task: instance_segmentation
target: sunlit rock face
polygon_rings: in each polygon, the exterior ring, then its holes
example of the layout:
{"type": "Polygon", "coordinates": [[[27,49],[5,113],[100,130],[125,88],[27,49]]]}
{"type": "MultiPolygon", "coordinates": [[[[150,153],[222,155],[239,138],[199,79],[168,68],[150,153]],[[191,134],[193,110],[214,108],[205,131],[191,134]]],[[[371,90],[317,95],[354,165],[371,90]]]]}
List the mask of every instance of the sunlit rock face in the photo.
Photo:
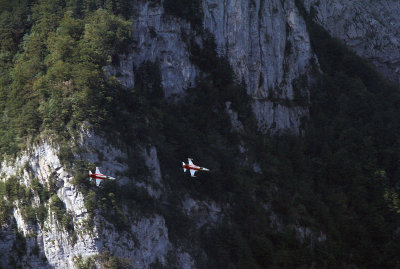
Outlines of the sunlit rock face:
{"type": "MultiPolygon", "coordinates": [[[[107,253],[128,262],[132,268],[150,268],[152,263],[160,263],[166,266],[168,252],[173,252],[179,258],[177,262],[181,268],[194,268],[194,262],[191,256],[186,252],[175,248],[169,240],[167,227],[164,218],[157,214],[143,216],[124,213],[130,229],[121,231],[115,228],[113,224],[109,223],[99,213],[94,217],[92,225],[88,227],[88,212],[85,206],[85,198],[72,183],[73,176],[62,164],[59,157],[59,149],[57,144],[43,142],[21,153],[15,160],[3,161],[0,166],[0,173],[4,181],[11,177],[19,179],[19,184],[30,188],[33,179],[38,179],[39,183],[45,185],[53,182],[57,185],[58,189],[56,194],[72,217],[73,232],[66,230],[46,203],[48,215],[43,224],[26,222],[21,212],[21,201],[17,200],[14,204],[12,211],[12,216],[8,222],[2,224],[0,231],[0,249],[2,253],[0,264],[4,269],[14,264],[23,268],[76,268],[76,258],[80,256],[83,260],[107,253]],[[23,239],[18,239],[18,232],[23,239]]],[[[122,159],[125,155],[120,148],[112,146],[101,137],[88,130],[82,133],[79,143],[81,150],[81,154],[90,162],[94,162],[104,166],[104,170],[111,174],[121,173],[127,166],[122,163],[114,164],[110,160],[122,159]],[[108,156],[99,161],[101,156],[108,156]]],[[[159,186],[162,184],[157,153],[153,146],[140,154],[145,162],[153,171],[149,179],[159,186]]],[[[36,195],[33,199],[33,206],[36,210],[40,204],[40,200],[36,195]]],[[[145,187],[151,196],[154,190],[145,187]]],[[[125,180],[135,181],[134,177],[125,180]]],[[[98,187],[95,191],[102,191],[98,187]]],[[[141,186],[139,181],[137,185],[141,186]]]]}
{"type": "MultiPolygon", "coordinates": [[[[317,62],[310,46],[310,42],[305,23],[293,1],[233,0],[226,1],[204,0],[201,7],[204,14],[202,29],[210,32],[215,38],[218,56],[227,57],[235,73],[238,82],[245,82],[248,94],[254,99],[253,109],[260,129],[265,132],[274,132],[285,129],[298,133],[301,123],[301,118],[308,116],[307,104],[296,103],[294,84],[297,79],[306,79],[305,87],[297,90],[308,96],[308,82],[313,62],[317,62]]],[[[165,97],[181,98],[187,88],[195,86],[196,79],[201,73],[190,60],[190,53],[187,41],[184,36],[197,36],[196,40],[201,47],[201,36],[187,21],[166,15],[162,6],[139,0],[135,5],[135,11],[133,17],[133,44],[127,53],[120,55],[118,63],[106,67],[107,74],[116,76],[126,87],[133,87],[135,83],[135,71],[144,63],[149,61],[158,64],[160,72],[162,85],[165,97]]]]}
{"type": "MultiPolygon", "coordinates": [[[[204,18],[204,27],[215,35],[219,54],[227,57],[235,72],[238,80],[246,82],[248,94],[254,98],[253,109],[258,121],[259,128],[266,132],[287,129],[297,132],[301,124],[301,118],[308,116],[308,109],[293,102],[295,95],[293,84],[295,80],[301,77],[307,78],[312,68],[314,57],[304,19],[300,15],[293,1],[283,1],[277,0],[269,1],[257,0],[253,1],[233,0],[223,1],[207,0],[203,2],[204,18]]],[[[302,89],[307,96],[308,89],[302,89]]]]}
{"type": "Polygon", "coordinates": [[[395,0],[382,1],[364,0],[351,1],[341,0],[304,0],[306,9],[310,12],[316,22],[323,26],[333,36],[344,41],[347,46],[352,49],[358,54],[370,60],[384,76],[395,82],[400,82],[400,52],[399,48],[400,44],[400,2],[395,0]]]}
{"type": "MultiPolygon", "coordinates": [[[[253,108],[260,130],[274,133],[281,130],[288,129],[296,133],[301,132],[302,120],[308,117],[308,87],[312,78],[311,73],[318,65],[318,61],[313,53],[304,19],[300,14],[293,0],[284,1],[276,0],[269,1],[259,0],[203,0],[202,9],[204,15],[202,28],[208,30],[215,38],[219,55],[227,58],[235,73],[238,82],[245,82],[248,94],[253,98],[253,108]],[[295,97],[299,94],[305,98],[306,102],[299,103],[295,97]],[[304,81],[301,87],[293,86],[300,80],[304,81]]],[[[197,34],[187,21],[165,15],[163,6],[145,1],[136,1],[133,22],[134,42],[129,52],[120,55],[118,65],[106,67],[108,74],[117,76],[123,85],[130,87],[135,86],[135,71],[146,61],[157,63],[160,69],[162,87],[166,98],[184,96],[186,88],[194,86],[200,72],[190,60],[189,48],[183,37],[197,34]]],[[[304,0],[305,7],[313,17],[335,37],[344,40],[346,44],[360,55],[370,59],[384,75],[394,81],[400,81],[400,52],[399,48],[400,28],[400,3],[394,0],[386,1],[304,0]]],[[[198,41],[201,46],[201,37],[198,41]]]]}
{"type": "MultiPolygon", "coordinates": [[[[33,180],[38,179],[39,183],[43,185],[54,183],[59,187],[57,195],[64,204],[67,210],[72,215],[75,231],[83,231],[78,233],[75,241],[71,240],[71,236],[55,218],[53,213],[47,209],[48,213],[48,218],[44,220],[43,226],[38,223],[35,224],[28,222],[22,217],[20,207],[22,206],[18,200],[14,205],[13,212],[13,219],[10,220],[11,224],[15,221],[13,232],[19,231],[26,239],[26,255],[19,259],[16,264],[28,268],[74,268],[74,258],[78,255],[86,257],[99,253],[99,249],[95,241],[96,231],[92,231],[92,237],[82,229],[82,222],[87,219],[87,211],[84,206],[84,198],[71,183],[72,176],[62,165],[58,156],[58,148],[55,144],[44,142],[21,153],[15,160],[1,162],[0,171],[3,180],[13,177],[19,180],[19,184],[30,188],[33,180]],[[33,255],[29,253],[38,253],[33,255]]],[[[22,249],[12,251],[1,257],[2,264],[10,265],[10,257],[22,249]]],[[[36,210],[40,204],[40,199],[35,196],[33,206],[36,210]]],[[[0,234],[7,233],[7,229],[3,228],[0,234]]],[[[12,240],[10,244],[14,244],[12,240]]]]}
{"type": "Polygon", "coordinates": [[[194,86],[196,77],[198,72],[194,65],[189,61],[189,52],[186,44],[182,38],[183,33],[190,33],[190,24],[172,17],[165,17],[163,6],[151,4],[150,1],[135,1],[134,5],[133,24],[133,43],[131,48],[127,49],[128,53],[119,55],[119,64],[107,67],[108,74],[116,76],[125,87],[133,87],[135,83],[135,71],[145,62],[149,62],[158,63],[161,75],[161,83],[166,98],[182,95],[185,89],[194,86]]]}

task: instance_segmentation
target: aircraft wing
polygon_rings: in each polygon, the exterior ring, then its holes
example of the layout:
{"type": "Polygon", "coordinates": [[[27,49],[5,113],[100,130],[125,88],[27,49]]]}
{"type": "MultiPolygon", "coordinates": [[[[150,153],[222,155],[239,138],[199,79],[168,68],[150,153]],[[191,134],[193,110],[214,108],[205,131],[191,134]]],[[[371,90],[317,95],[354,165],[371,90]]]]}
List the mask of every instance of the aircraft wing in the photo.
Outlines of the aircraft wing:
{"type": "Polygon", "coordinates": [[[192,160],[191,158],[188,158],[188,163],[189,165],[193,165],[192,160]]]}
{"type": "Polygon", "coordinates": [[[101,179],[97,178],[96,179],[96,185],[99,186],[101,182],[101,179]]]}
{"type": "Polygon", "coordinates": [[[101,174],[100,170],[99,170],[97,166],[96,169],[95,173],[97,174],[101,174]]]}
{"type": "Polygon", "coordinates": [[[191,168],[190,172],[192,177],[195,177],[195,174],[196,170],[192,170],[191,168]]]}

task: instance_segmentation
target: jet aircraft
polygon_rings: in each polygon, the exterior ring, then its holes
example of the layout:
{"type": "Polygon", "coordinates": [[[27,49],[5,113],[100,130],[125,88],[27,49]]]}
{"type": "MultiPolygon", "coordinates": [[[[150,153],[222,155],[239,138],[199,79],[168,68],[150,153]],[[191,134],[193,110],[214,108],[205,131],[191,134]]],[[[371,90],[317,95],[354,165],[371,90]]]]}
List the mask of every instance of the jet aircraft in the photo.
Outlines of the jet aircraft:
{"type": "Polygon", "coordinates": [[[191,177],[196,177],[195,174],[198,171],[210,171],[209,169],[195,165],[193,163],[191,158],[188,158],[188,164],[184,164],[186,163],[182,162],[182,167],[185,173],[187,169],[188,170],[190,171],[191,177]]]}
{"type": "Polygon", "coordinates": [[[103,179],[104,180],[115,180],[115,178],[113,177],[107,176],[101,173],[97,166],[96,169],[95,173],[92,173],[90,170],[89,173],[90,181],[92,181],[92,179],[96,179],[96,185],[99,186],[103,179]]]}

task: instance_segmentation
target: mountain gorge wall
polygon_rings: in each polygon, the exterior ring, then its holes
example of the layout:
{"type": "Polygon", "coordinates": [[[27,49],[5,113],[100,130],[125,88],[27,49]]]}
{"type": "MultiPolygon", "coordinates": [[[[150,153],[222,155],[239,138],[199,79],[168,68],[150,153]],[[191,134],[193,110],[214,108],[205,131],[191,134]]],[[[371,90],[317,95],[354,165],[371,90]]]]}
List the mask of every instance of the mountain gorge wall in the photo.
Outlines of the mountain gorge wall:
{"type": "MultiPolygon", "coordinates": [[[[45,186],[54,183],[57,187],[57,195],[66,208],[64,214],[70,214],[72,227],[66,228],[51,206],[53,197],[45,204],[48,215],[43,224],[33,223],[26,219],[21,212],[24,201],[15,201],[13,208],[13,218],[7,223],[2,225],[0,250],[2,251],[1,266],[7,268],[14,265],[26,268],[76,268],[78,259],[87,260],[88,258],[101,256],[105,253],[126,261],[126,266],[134,268],[148,268],[152,264],[158,263],[165,264],[170,250],[176,256],[177,264],[180,268],[194,268],[194,261],[187,252],[175,249],[168,237],[168,230],[163,217],[157,214],[130,216],[126,211],[125,216],[128,220],[129,229],[121,231],[116,228],[99,214],[91,219],[85,205],[85,198],[71,181],[73,177],[63,166],[58,156],[59,149],[55,144],[44,142],[28,151],[22,152],[16,160],[12,162],[5,161],[1,163],[2,180],[7,180],[11,177],[18,179],[18,183],[33,189],[31,181],[38,179],[40,185],[45,186]]],[[[90,159],[97,155],[96,160],[99,160],[99,155],[103,155],[114,160],[123,155],[122,151],[114,147],[99,143],[103,139],[93,134],[88,135],[91,139],[84,141],[83,144],[87,150],[85,156],[90,159]],[[98,150],[92,151],[96,146],[98,150]]],[[[124,164],[110,166],[108,159],[103,159],[99,164],[103,165],[106,171],[112,175],[122,171],[127,168],[124,164]]],[[[40,204],[39,194],[35,193],[33,200],[33,208],[36,212],[40,204]]],[[[157,165],[152,158],[148,156],[148,161],[152,166],[157,165]]]]}
{"type": "MultiPolygon", "coordinates": [[[[266,2],[262,0],[252,1],[233,1],[202,1],[202,8],[204,13],[203,26],[214,36],[219,56],[227,58],[235,73],[238,83],[243,81],[246,85],[247,91],[253,99],[253,110],[256,116],[259,128],[265,132],[286,129],[298,132],[302,118],[307,117],[308,83],[311,71],[316,60],[312,52],[308,35],[304,21],[295,6],[294,1],[278,1],[266,2]],[[306,102],[302,104],[297,102],[296,94],[305,96],[306,102]],[[293,87],[300,80],[304,80],[303,87],[293,87]]],[[[162,6],[153,5],[148,2],[138,1],[135,5],[135,14],[133,23],[134,43],[129,54],[120,55],[119,65],[115,67],[110,65],[107,69],[109,75],[116,75],[123,85],[130,87],[135,85],[135,70],[145,61],[157,62],[160,67],[163,88],[165,97],[177,95],[182,96],[187,88],[195,86],[196,79],[201,71],[190,61],[190,47],[184,36],[194,36],[201,47],[202,43],[201,37],[188,23],[165,14],[162,6]]]]}
{"type": "MultiPolygon", "coordinates": [[[[74,175],[61,160],[59,144],[44,140],[20,154],[15,160],[2,161],[0,168],[3,182],[15,177],[19,184],[32,190],[34,179],[42,186],[54,184],[56,188],[56,196],[61,200],[73,226],[67,230],[49,205],[54,197],[45,202],[35,192],[31,201],[33,207],[36,211],[41,204],[46,203],[47,217],[43,223],[31,223],[24,217],[22,201],[13,201],[12,216],[8,222],[3,224],[0,233],[1,266],[5,268],[14,265],[26,268],[77,268],[77,258],[85,260],[107,254],[127,262],[130,268],[149,268],[153,265],[168,267],[193,268],[197,265],[193,250],[172,240],[164,216],[156,212],[132,215],[128,208],[123,208],[122,213],[128,224],[128,230],[119,230],[97,212],[92,220],[85,204],[86,198],[73,183],[74,175]],[[19,253],[18,246],[26,251],[19,253]],[[19,257],[17,262],[12,256],[19,257]]],[[[295,0],[222,0],[203,0],[200,7],[203,12],[201,29],[213,36],[219,56],[228,60],[235,74],[237,83],[244,82],[260,130],[265,133],[274,133],[286,129],[301,134],[303,120],[307,119],[310,102],[309,87],[312,82],[314,72],[319,72],[317,57],[313,52],[305,22],[295,4],[295,0]]],[[[166,14],[162,4],[151,1],[133,1],[133,43],[119,57],[117,63],[104,67],[108,76],[116,76],[124,87],[134,87],[137,80],[137,71],[147,62],[156,63],[159,69],[164,97],[172,102],[185,97],[187,88],[193,88],[204,73],[192,60],[189,39],[194,40],[200,47],[204,44],[203,34],[186,20],[166,14]]],[[[400,7],[398,1],[389,1],[382,3],[359,1],[347,2],[343,0],[304,0],[305,6],[315,19],[333,35],[345,41],[347,45],[361,55],[369,59],[390,79],[399,81],[398,58],[398,27],[400,20],[396,14],[400,7]]],[[[123,186],[131,184],[144,189],[156,203],[166,203],[163,196],[169,189],[164,183],[157,148],[153,145],[139,145],[136,157],[142,160],[149,172],[148,178],[144,180],[129,174],[128,145],[110,145],[106,139],[92,132],[82,130],[78,144],[81,151],[73,153],[73,158],[100,166],[104,173],[118,178],[118,184],[123,186]]],[[[220,223],[224,214],[223,206],[214,201],[203,201],[186,195],[179,210],[193,222],[197,229],[220,223]]],[[[244,130],[236,113],[227,103],[227,109],[237,130],[244,130]]],[[[298,233],[301,240],[313,233],[302,227],[298,233]]],[[[319,241],[324,242],[327,238],[322,232],[319,241]]],[[[256,168],[257,172],[262,173],[261,168],[256,168]]]]}
{"type": "MultiPolygon", "coordinates": [[[[235,73],[238,82],[245,82],[248,94],[253,98],[253,109],[259,128],[264,132],[274,132],[285,129],[297,132],[301,129],[301,123],[308,117],[309,87],[312,81],[312,72],[318,72],[318,60],[312,50],[305,22],[295,5],[295,0],[285,1],[276,0],[272,1],[256,0],[249,1],[237,0],[218,1],[214,0],[205,0],[201,2],[204,15],[202,27],[210,32],[214,36],[219,56],[227,58],[235,73]]],[[[197,77],[202,73],[190,60],[190,49],[184,36],[195,35],[197,43],[202,44],[201,36],[196,33],[187,21],[166,15],[161,5],[155,5],[148,2],[139,1],[134,4],[135,8],[133,25],[134,41],[130,53],[120,55],[119,65],[107,67],[109,75],[116,75],[123,85],[130,87],[135,85],[135,70],[143,63],[147,61],[159,63],[165,98],[184,95],[186,89],[195,86],[197,77]]],[[[389,1],[384,3],[355,1],[325,1],[305,0],[304,4],[311,17],[315,15],[315,21],[328,30],[331,35],[344,41],[346,45],[360,55],[368,59],[387,77],[393,81],[399,81],[399,55],[400,21],[397,15],[400,8],[398,1],[389,1]]]]}
{"type": "Polygon", "coordinates": [[[312,63],[316,61],[311,49],[310,42],[305,23],[295,6],[294,1],[233,1],[203,1],[204,19],[204,27],[210,31],[215,37],[219,54],[227,57],[239,81],[244,81],[247,86],[248,93],[253,99],[253,110],[256,116],[259,128],[265,132],[277,130],[288,129],[295,131],[300,128],[302,117],[306,117],[308,113],[307,107],[296,102],[296,94],[302,94],[309,96],[307,87],[294,89],[294,82],[301,78],[307,81],[313,68],[312,63]]]}
{"type": "Polygon", "coordinates": [[[305,0],[304,3],[306,8],[315,21],[324,27],[333,36],[343,41],[350,49],[354,50],[357,54],[370,60],[385,77],[395,82],[400,82],[400,54],[399,50],[400,42],[400,19],[398,15],[400,11],[400,2],[395,0],[383,1],[372,1],[374,0],[360,1],[330,0],[305,0]]]}

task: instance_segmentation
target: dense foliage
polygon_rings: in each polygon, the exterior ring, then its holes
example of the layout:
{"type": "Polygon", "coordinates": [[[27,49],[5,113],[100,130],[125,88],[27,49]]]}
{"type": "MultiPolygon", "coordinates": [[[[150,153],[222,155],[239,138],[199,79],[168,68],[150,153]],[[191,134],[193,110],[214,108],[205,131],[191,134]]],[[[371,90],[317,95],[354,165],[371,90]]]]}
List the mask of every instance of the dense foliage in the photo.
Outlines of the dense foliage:
{"type": "Polygon", "coordinates": [[[5,37],[1,39],[0,56],[1,63],[0,100],[0,153],[13,154],[26,143],[27,138],[31,138],[43,130],[57,131],[58,137],[68,137],[80,123],[87,121],[95,125],[105,121],[114,90],[119,84],[105,78],[103,67],[111,62],[113,57],[130,43],[130,34],[131,22],[116,14],[129,10],[128,1],[52,1],[40,0],[33,2],[2,1],[3,7],[0,22],[1,35],[5,37]],[[16,26],[11,28],[10,23],[16,26]]]}
{"type": "MultiPolygon", "coordinates": [[[[0,221],[3,223],[7,223],[13,212],[12,211],[15,204],[18,204],[22,218],[26,222],[34,225],[38,223],[43,224],[48,215],[48,209],[46,205],[50,197],[50,193],[55,191],[55,186],[50,186],[47,184],[44,186],[39,183],[37,179],[34,179],[31,183],[32,187],[28,189],[25,185],[20,183],[20,178],[16,177],[11,177],[4,182],[0,182],[0,192],[2,199],[0,202],[0,221]],[[33,196],[37,196],[41,204],[37,207],[34,207],[33,200],[34,202],[33,196]]],[[[60,210],[64,208],[63,204],[57,206],[53,206],[52,209],[53,212],[60,210]]],[[[64,216],[60,216],[61,219],[64,216]]]]}
{"type": "Polygon", "coordinates": [[[171,238],[190,245],[197,241],[207,253],[209,259],[203,261],[199,253],[197,257],[198,266],[206,268],[256,268],[275,267],[279,268],[316,267],[394,267],[399,263],[396,254],[400,246],[398,205],[399,120],[400,88],[382,78],[367,61],[357,56],[311,20],[307,20],[313,48],[318,56],[323,74],[315,73],[317,80],[311,91],[310,123],[304,137],[297,137],[287,134],[270,137],[257,133],[250,119],[248,102],[243,87],[234,83],[232,73],[226,61],[215,54],[215,46],[207,33],[203,33],[203,48],[198,48],[194,42],[190,43],[192,61],[201,69],[209,73],[194,89],[189,89],[187,98],[177,105],[165,105],[155,102],[149,111],[157,111],[161,118],[151,118],[157,125],[156,139],[164,177],[173,191],[168,199],[173,208],[179,207],[187,192],[194,198],[217,200],[229,208],[221,225],[209,230],[196,231],[189,220],[175,211],[165,214],[171,238]],[[179,169],[174,161],[183,159],[187,156],[195,157],[214,172],[202,176],[201,181],[182,181],[179,169]],[[227,101],[231,101],[234,110],[238,111],[247,131],[239,135],[232,133],[225,107],[227,101]],[[260,175],[252,170],[251,162],[258,162],[264,174],[260,175]],[[249,151],[241,155],[238,144],[245,144],[249,151]],[[278,214],[277,221],[265,211],[265,207],[278,214]],[[301,231],[310,231],[302,236],[301,231]],[[242,161],[248,157],[247,164],[242,161]]]}
{"type": "Polygon", "coordinates": [[[311,92],[311,121],[304,137],[297,137],[287,134],[271,137],[258,133],[253,122],[244,86],[236,84],[228,62],[216,55],[214,39],[204,31],[202,49],[189,40],[191,59],[199,68],[207,73],[188,94],[186,98],[176,104],[169,104],[159,98],[161,90],[156,65],[146,64],[138,70],[138,84],[132,101],[137,100],[131,113],[145,115],[151,124],[138,130],[136,124],[132,124],[129,133],[142,134],[156,144],[163,173],[168,203],[156,209],[166,218],[170,238],[183,244],[200,245],[207,253],[209,259],[203,260],[201,253],[192,253],[197,259],[198,267],[211,268],[231,267],[246,268],[283,267],[287,268],[316,266],[323,267],[357,266],[362,267],[390,267],[396,264],[396,252],[399,248],[399,236],[395,229],[400,217],[391,210],[395,205],[396,168],[393,164],[399,160],[392,142],[380,140],[382,134],[376,125],[385,119],[389,121],[385,131],[390,137],[397,133],[399,122],[396,118],[399,88],[387,83],[364,61],[328,35],[321,28],[310,30],[315,51],[321,59],[324,75],[316,75],[318,79],[311,92]],[[198,230],[192,220],[181,213],[183,201],[188,193],[193,197],[202,200],[212,199],[227,207],[223,222],[215,228],[198,230]],[[184,180],[176,160],[183,160],[188,156],[194,157],[214,172],[202,175],[200,181],[184,180]],[[231,102],[231,107],[239,113],[239,118],[245,126],[245,131],[240,134],[233,132],[226,109],[227,102],[231,102]],[[255,161],[261,166],[262,174],[254,173],[252,165],[255,161]],[[239,144],[244,144],[248,151],[240,153],[239,144]],[[276,220],[270,217],[271,211],[278,215],[276,220]],[[376,86],[387,87],[385,91],[378,91],[376,86]],[[310,232],[302,238],[301,230],[310,232]],[[373,76],[373,85],[366,80],[373,76]],[[340,54],[330,54],[340,50],[340,54]]]}

